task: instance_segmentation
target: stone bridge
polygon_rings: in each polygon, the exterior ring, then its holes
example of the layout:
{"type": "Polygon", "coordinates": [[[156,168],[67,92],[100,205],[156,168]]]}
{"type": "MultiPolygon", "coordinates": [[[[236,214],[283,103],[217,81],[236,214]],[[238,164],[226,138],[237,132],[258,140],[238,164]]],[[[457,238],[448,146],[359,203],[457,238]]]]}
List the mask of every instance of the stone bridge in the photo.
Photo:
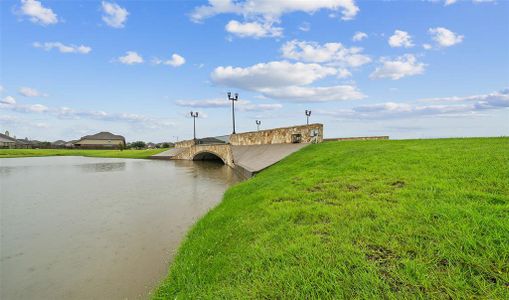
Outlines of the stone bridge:
{"type": "Polygon", "coordinates": [[[294,152],[311,143],[319,143],[323,141],[323,124],[310,124],[305,125],[234,134],[227,136],[183,141],[176,143],[174,148],[159,154],[152,156],[152,158],[179,160],[220,160],[225,164],[239,171],[247,177],[268,167],[294,152]]]}
{"type": "Polygon", "coordinates": [[[192,145],[188,147],[179,148],[183,150],[181,151],[170,159],[185,160],[221,160],[225,164],[231,167],[235,167],[231,145],[229,144],[200,144],[196,145],[192,145]]]}

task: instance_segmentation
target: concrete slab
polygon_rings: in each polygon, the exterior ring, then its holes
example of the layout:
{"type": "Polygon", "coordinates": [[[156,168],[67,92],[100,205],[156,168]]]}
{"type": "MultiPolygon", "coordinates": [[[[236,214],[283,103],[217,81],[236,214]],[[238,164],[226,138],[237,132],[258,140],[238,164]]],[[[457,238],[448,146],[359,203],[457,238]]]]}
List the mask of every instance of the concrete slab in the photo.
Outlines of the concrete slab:
{"type": "Polygon", "coordinates": [[[300,144],[272,144],[258,145],[236,146],[232,146],[233,157],[234,159],[234,164],[243,168],[250,173],[256,173],[272,165],[281,160],[285,157],[299,150],[308,145],[305,142],[300,144]]]}
{"type": "Polygon", "coordinates": [[[179,154],[187,148],[173,148],[151,156],[151,158],[158,159],[170,159],[175,156],[179,154]]]}

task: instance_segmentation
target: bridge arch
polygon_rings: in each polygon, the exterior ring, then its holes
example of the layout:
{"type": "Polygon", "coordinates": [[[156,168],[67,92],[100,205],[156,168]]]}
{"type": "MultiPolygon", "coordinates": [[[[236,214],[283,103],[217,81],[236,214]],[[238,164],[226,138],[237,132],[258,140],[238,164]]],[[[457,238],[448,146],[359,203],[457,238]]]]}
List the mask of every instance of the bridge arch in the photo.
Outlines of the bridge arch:
{"type": "Polygon", "coordinates": [[[224,158],[219,154],[209,150],[203,150],[205,151],[200,151],[194,154],[194,155],[192,158],[192,160],[204,160],[219,161],[223,163],[223,164],[227,164],[224,158]]]}

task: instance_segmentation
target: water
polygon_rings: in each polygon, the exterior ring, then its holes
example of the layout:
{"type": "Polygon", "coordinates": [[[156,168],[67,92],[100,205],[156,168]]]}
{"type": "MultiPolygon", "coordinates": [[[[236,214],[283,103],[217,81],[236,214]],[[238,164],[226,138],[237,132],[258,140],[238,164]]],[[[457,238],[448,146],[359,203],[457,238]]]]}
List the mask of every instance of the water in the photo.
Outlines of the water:
{"type": "Polygon", "coordinates": [[[192,224],[220,201],[225,190],[238,179],[230,168],[216,163],[207,162],[139,160],[77,157],[43,157],[32,158],[0,159],[0,294],[1,299],[127,299],[149,298],[149,293],[167,274],[168,266],[183,237],[192,224]]]}

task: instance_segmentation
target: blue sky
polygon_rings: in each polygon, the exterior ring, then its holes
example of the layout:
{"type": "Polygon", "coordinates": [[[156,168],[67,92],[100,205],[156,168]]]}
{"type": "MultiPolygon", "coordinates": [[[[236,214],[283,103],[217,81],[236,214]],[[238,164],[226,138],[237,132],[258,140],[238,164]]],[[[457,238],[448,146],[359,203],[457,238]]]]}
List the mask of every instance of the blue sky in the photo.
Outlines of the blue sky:
{"type": "Polygon", "coordinates": [[[1,0],[0,105],[0,131],[8,130],[17,137],[47,140],[70,139],[105,130],[124,135],[128,140],[165,141],[192,137],[192,121],[188,111],[199,111],[201,118],[197,120],[197,133],[199,137],[231,133],[231,113],[225,92],[237,92],[241,95],[237,106],[237,131],[256,130],[255,120],[262,120],[262,129],[305,123],[305,109],[312,110],[311,121],[325,124],[325,137],[388,135],[392,138],[411,138],[509,135],[509,1],[356,1],[352,0],[280,1],[257,0],[245,1],[67,1],[1,0]]]}

